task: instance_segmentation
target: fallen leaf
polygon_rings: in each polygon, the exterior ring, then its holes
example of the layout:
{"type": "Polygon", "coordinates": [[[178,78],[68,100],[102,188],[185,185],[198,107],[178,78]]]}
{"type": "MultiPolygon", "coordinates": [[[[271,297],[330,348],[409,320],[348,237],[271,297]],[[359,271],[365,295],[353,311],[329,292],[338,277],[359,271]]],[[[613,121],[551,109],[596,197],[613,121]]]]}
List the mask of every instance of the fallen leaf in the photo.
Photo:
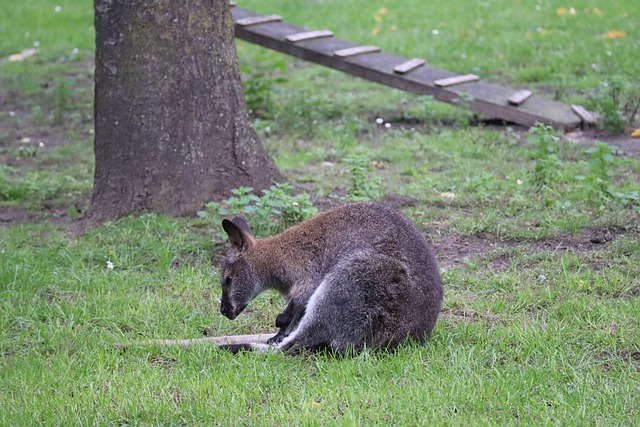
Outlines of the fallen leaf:
{"type": "Polygon", "coordinates": [[[631,134],[632,137],[636,138],[640,138],[640,128],[638,128],[634,130],[631,134]]]}
{"type": "Polygon", "coordinates": [[[439,194],[441,198],[447,201],[452,201],[456,198],[456,194],[452,192],[443,192],[439,194]]]}
{"type": "Polygon", "coordinates": [[[26,49],[19,53],[11,55],[7,58],[9,62],[16,62],[21,61],[32,56],[36,54],[37,50],[32,48],[30,49],[26,49]]]}
{"type": "Polygon", "coordinates": [[[622,31],[618,30],[610,30],[601,36],[601,38],[615,39],[616,38],[626,37],[626,33],[622,31]]]}

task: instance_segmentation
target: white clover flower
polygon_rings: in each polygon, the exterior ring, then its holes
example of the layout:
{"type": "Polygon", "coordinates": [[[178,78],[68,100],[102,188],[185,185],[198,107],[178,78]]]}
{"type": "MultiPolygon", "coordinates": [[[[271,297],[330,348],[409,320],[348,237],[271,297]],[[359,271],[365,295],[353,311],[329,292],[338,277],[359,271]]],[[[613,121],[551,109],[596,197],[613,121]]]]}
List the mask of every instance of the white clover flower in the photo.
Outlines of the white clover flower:
{"type": "Polygon", "coordinates": [[[60,6],[55,6],[54,8],[54,12],[57,13],[61,11],[62,9],[62,7],[60,6]]]}
{"type": "Polygon", "coordinates": [[[107,269],[113,270],[114,269],[114,265],[111,261],[107,261],[106,265],[107,269]]]}
{"type": "Polygon", "coordinates": [[[379,124],[383,124],[384,122],[385,121],[381,118],[376,118],[376,123],[379,124]]]}

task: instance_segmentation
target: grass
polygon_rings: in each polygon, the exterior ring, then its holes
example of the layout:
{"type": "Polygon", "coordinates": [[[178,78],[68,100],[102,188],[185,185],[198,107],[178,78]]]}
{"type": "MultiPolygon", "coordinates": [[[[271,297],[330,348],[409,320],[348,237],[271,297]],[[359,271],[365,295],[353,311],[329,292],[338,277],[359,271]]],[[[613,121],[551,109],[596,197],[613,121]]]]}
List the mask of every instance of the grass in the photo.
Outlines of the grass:
{"type": "MultiPolygon", "coordinates": [[[[409,342],[393,353],[367,351],[339,360],[323,354],[294,357],[248,354],[235,356],[206,347],[114,349],[114,342],[155,338],[188,338],[269,331],[284,303],[276,293],[263,295],[232,323],[218,313],[218,269],[211,266],[225,248],[210,218],[172,218],[156,215],[122,219],[74,238],[62,226],[85,210],[92,183],[92,2],[23,1],[10,7],[0,23],[0,58],[39,43],[37,55],[22,62],[0,61],[0,220],[8,212],[27,220],[0,224],[0,425],[358,425],[636,425],[640,423],[640,299],[640,221],[637,202],[616,196],[640,191],[640,158],[610,153],[606,147],[572,145],[550,136],[546,141],[521,129],[469,126],[474,119],[464,110],[378,86],[239,43],[246,78],[258,75],[264,82],[252,86],[260,107],[253,121],[281,170],[319,201],[344,197],[357,185],[374,193],[390,193],[415,199],[404,211],[434,243],[443,272],[445,295],[441,317],[431,339],[422,347],[409,342]],[[391,124],[389,129],[375,122],[378,117],[391,124]]],[[[260,12],[281,14],[289,21],[314,29],[331,28],[337,36],[408,56],[423,56],[436,66],[460,72],[474,72],[514,86],[531,86],[567,102],[591,102],[600,91],[600,83],[614,77],[630,84],[637,78],[633,53],[638,52],[637,7],[632,0],[576,7],[576,15],[558,13],[562,2],[529,3],[460,1],[445,8],[409,1],[296,2],[243,0],[239,6],[260,12]],[[614,28],[627,35],[613,39],[599,37],[614,28]]]]}
{"type": "Polygon", "coordinates": [[[191,221],[149,215],[138,219],[126,219],[73,240],[46,223],[10,228],[2,239],[2,333],[2,424],[90,424],[116,423],[149,424],[276,424],[293,417],[296,424],[351,423],[416,425],[435,423],[510,424],[516,421],[527,424],[633,424],[637,414],[639,307],[636,295],[638,266],[632,261],[640,255],[637,239],[624,239],[597,256],[604,263],[598,272],[578,254],[512,253],[512,267],[499,273],[483,269],[455,269],[446,273],[447,293],[442,319],[427,346],[405,345],[393,354],[366,352],[356,357],[337,359],[324,355],[297,358],[244,354],[236,357],[204,347],[187,350],[160,348],[134,349],[121,353],[111,346],[116,341],[139,338],[196,337],[206,328],[214,333],[243,333],[267,329],[283,303],[274,294],[263,297],[234,323],[227,322],[217,312],[217,287],[211,274],[207,252],[213,245],[191,221]]]}

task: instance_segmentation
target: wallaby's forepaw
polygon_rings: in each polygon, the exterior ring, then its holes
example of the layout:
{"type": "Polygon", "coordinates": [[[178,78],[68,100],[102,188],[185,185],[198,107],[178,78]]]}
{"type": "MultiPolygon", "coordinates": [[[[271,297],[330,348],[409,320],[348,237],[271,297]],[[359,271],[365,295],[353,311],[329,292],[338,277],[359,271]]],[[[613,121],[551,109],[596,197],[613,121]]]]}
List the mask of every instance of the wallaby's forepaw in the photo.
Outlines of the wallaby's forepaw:
{"type": "Polygon", "coordinates": [[[285,334],[282,332],[278,332],[277,334],[267,340],[267,343],[271,345],[280,343],[285,337],[285,334]]]}
{"type": "Polygon", "coordinates": [[[285,328],[289,325],[291,321],[291,317],[290,313],[286,310],[285,310],[277,316],[275,325],[279,328],[285,328]]]}

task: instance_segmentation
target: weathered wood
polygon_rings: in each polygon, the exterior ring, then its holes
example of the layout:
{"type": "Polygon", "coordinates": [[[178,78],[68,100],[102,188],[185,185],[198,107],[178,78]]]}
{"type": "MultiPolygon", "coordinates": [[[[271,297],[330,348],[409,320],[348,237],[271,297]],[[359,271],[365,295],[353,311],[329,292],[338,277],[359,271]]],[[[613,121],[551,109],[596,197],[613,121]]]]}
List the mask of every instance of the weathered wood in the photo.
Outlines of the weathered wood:
{"type": "Polygon", "coordinates": [[[527,90],[520,90],[509,97],[507,100],[511,105],[518,106],[525,102],[526,100],[530,98],[533,94],[531,91],[527,90]]]}
{"type": "Polygon", "coordinates": [[[333,52],[335,56],[344,58],[363,54],[372,53],[376,53],[381,51],[381,48],[377,46],[373,46],[369,45],[370,46],[358,46],[337,50],[333,52]]]}
{"type": "Polygon", "coordinates": [[[326,30],[319,30],[315,31],[309,31],[298,33],[292,34],[284,38],[288,41],[296,43],[301,41],[314,39],[328,37],[333,37],[333,32],[326,30]]]}
{"type": "MultiPolygon", "coordinates": [[[[358,77],[416,94],[430,96],[439,101],[456,104],[463,93],[470,96],[469,108],[487,118],[496,118],[525,126],[532,126],[538,121],[558,129],[572,130],[582,125],[580,118],[566,105],[533,94],[528,100],[517,108],[509,104],[507,100],[513,93],[512,89],[481,81],[460,84],[448,87],[441,87],[434,84],[435,80],[454,77],[456,73],[427,66],[421,66],[406,74],[396,73],[393,68],[409,60],[396,55],[380,52],[374,54],[340,57],[334,55],[334,51],[359,46],[354,43],[334,37],[307,40],[296,43],[286,42],[286,36],[310,30],[284,22],[274,24],[248,27],[236,26],[236,37],[240,39],[308,61],[332,68],[358,77]]],[[[235,20],[256,15],[252,12],[235,7],[232,11],[235,20]]]]}
{"type": "Polygon", "coordinates": [[[121,349],[131,347],[168,346],[179,346],[186,348],[196,345],[209,344],[217,345],[250,344],[267,344],[268,339],[269,339],[276,334],[271,333],[266,333],[262,334],[240,335],[230,336],[210,337],[195,339],[169,340],[152,340],[138,341],[119,343],[115,343],[114,346],[121,349]]]}
{"type": "Polygon", "coordinates": [[[592,113],[587,110],[582,106],[573,104],[572,106],[571,104],[572,111],[575,112],[582,121],[587,124],[595,124],[597,120],[597,117],[592,113]]]}
{"type": "Polygon", "coordinates": [[[229,4],[230,7],[236,7],[236,2],[231,1],[229,4]]]}
{"type": "Polygon", "coordinates": [[[405,74],[423,65],[427,62],[423,59],[419,58],[414,58],[394,67],[394,72],[400,74],[405,74]]]}
{"type": "Polygon", "coordinates": [[[282,21],[282,17],[277,15],[257,15],[259,16],[254,16],[240,19],[235,21],[236,24],[242,26],[249,26],[267,23],[278,22],[282,21]]]}
{"type": "Polygon", "coordinates": [[[479,76],[472,74],[465,75],[459,75],[452,77],[441,79],[435,80],[434,83],[437,86],[443,87],[447,87],[464,83],[474,82],[479,80],[479,76]]]}

